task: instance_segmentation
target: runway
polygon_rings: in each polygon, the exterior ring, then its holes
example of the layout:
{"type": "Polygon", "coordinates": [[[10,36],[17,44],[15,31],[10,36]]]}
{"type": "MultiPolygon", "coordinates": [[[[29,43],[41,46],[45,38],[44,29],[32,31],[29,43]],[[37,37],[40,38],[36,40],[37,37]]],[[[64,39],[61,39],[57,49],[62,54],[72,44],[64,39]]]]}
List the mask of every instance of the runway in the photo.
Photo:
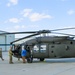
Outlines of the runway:
{"type": "Polygon", "coordinates": [[[8,54],[7,52],[3,52],[3,56],[5,60],[3,62],[0,58],[0,75],[75,75],[75,58],[70,58],[56,59],[46,59],[45,61],[41,62],[39,60],[35,59],[34,58],[33,63],[29,63],[23,64],[21,59],[19,62],[16,57],[15,59],[13,56],[13,60],[14,64],[9,64],[8,61],[9,63],[8,59],[9,61],[8,54]]]}

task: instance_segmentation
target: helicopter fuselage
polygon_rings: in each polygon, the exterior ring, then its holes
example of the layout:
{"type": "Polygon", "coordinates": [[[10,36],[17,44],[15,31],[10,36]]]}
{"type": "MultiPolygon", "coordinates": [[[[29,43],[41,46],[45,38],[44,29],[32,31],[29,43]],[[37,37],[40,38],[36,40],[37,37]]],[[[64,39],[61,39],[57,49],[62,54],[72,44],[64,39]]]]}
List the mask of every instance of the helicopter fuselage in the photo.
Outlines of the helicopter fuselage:
{"type": "MultiPolygon", "coordinates": [[[[75,57],[75,40],[73,38],[69,37],[63,37],[65,36],[61,37],[62,36],[58,37],[57,36],[55,37],[39,37],[29,40],[25,41],[27,42],[22,43],[22,45],[20,45],[19,54],[21,51],[21,47],[24,46],[25,46],[25,49],[27,49],[27,58],[33,57],[31,58],[37,58],[41,60],[42,61],[46,58],[68,58],[75,57]]],[[[18,56],[16,55],[15,55],[16,57],[18,56]]]]}

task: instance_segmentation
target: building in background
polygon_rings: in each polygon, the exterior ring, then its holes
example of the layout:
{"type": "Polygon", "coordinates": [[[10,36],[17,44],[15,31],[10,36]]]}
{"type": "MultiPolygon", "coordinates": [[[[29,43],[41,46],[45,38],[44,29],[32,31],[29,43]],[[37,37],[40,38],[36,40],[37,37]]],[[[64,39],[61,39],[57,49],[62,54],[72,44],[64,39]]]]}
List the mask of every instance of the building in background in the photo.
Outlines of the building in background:
{"type": "MultiPolygon", "coordinates": [[[[9,44],[11,44],[9,43],[15,40],[15,35],[13,34],[3,34],[5,35],[0,35],[0,44],[0,49],[2,49],[2,51],[8,51],[10,46],[9,44]],[[7,46],[7,44],[8,44],[8,45],[7,46]]],[[[0,31],[0,34],[3,33],[7,33],[4,31],[0,31]]]]}

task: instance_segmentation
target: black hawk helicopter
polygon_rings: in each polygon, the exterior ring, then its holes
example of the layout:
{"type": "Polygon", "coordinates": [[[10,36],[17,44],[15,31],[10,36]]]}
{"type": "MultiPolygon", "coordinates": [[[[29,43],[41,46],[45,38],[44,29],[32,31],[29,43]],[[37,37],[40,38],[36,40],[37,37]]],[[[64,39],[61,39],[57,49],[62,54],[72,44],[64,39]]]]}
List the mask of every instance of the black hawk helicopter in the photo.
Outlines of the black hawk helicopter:
{"type": "Polygon", "coordinates": [[[75,40],[74,39],[75,35],[62,33],[56,32],[55,31],[65,30],[74,29],[75,29],[74,27],[72,28],[65,28],[61,29],[49,30],[45,30],[35,31],[23,32],[19,32],[5,33],[1,33],[0,35],[9,34],[32,34],[27,36],[26,36],[17,40],[13,41],[10,43],[13,47],[13,50],[12,50],[14,54],[15,57],[20,58],[21,58],[21,51],[23,45],[24,47],[27,51],[27,56],[26,57],[28,62],[32,63],[33,59],[33,58],[37,58],[41,60],[39,61],[44,61],[45,58],[68,58],[75,57],[75,40]],[[16,45],[15,42],[22,41],[20,40],[26,39],[34,36],[37,36],[37,37],[27,40],[24,42],[20,44],[18,44],[16,45]],[[51,34],[49,33],[61,34],[66,36],[55,36],[45,35],[47,34],[51,34]],[[39,34],[41,36],[38,36],[39,34]],[[16,47],[16,48],[15,50],[15,45],[16,47]]]}

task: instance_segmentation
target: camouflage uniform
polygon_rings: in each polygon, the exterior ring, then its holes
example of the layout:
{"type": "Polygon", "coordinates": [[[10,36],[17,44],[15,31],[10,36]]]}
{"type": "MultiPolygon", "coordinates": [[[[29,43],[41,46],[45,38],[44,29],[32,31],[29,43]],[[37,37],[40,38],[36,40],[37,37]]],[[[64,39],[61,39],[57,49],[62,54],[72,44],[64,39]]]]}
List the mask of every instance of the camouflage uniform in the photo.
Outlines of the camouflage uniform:
{"type": "Polygon", "coordinates": [[[12,49],[10,49],[9,52],[9,62],[10,64],[14,62],[12,62],[12,58],[13,52],[12,54],[12,49]]]}
{"type": "Polygon", "coordinates": [[[2,50],[0,48],[0,57],[3,61],[4,60],[2,56],[2,50]]]}

